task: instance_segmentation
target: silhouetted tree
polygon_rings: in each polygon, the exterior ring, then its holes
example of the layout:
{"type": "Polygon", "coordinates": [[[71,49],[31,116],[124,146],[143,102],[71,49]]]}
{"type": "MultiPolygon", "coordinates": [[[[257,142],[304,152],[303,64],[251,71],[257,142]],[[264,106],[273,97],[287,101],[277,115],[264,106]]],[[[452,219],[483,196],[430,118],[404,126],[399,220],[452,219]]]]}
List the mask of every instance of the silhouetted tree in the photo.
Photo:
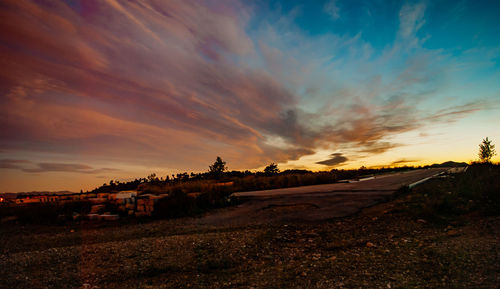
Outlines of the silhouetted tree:
{"type": "Polygon", "coordinates": [[[226,164],[226,162],[222,161],[222,160],[218,155],[213,165],[210,165],[209,168],[209,174],[213,177],[217,179],[221,177],[226,169],[227,169],[226,164]]]}
{"type": "Polygon", "coordinates": [[[495,155],[496,155],[495,149],[495,145],[492,144],[490,140],[486,137],[479,146],[479,153],[478,153],[480,161],[484,163],[490,162],[491,158],[495,155]]]}
{"type": "Polygon", "coordinates": [[[267,166],[264,170],[264,173],[267,175],[273,175],[278,174],[280,170],[279,169],[277,165],[278,164],[272,163],[271,164],[267,166]]]}
{"type": "Polygon", "coordinates": [[[189,180],[189,174],[186,172],[182,172],[184,173],[178,173],[176,176],[177,179],[181,181],[185,181],[189,180]]]}
{"type": "Polygon", "coordinates": [[[149,182],[153,182],[153,181],[157,180],[157,177],[155,173],[151,173],[153,174],[150,174],[147,178],[149,182]]]}

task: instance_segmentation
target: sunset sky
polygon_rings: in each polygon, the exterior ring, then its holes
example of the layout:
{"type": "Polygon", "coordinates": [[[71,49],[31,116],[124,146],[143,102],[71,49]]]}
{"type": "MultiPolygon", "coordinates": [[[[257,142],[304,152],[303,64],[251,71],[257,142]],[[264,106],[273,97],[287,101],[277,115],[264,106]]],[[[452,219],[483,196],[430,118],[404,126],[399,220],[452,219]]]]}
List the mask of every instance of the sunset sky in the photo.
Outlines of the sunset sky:
{"type": "Polygon", "coordinates": [[[467,162],[477,160],[478,144],[488,136],[500,151],[500,1],[379,1],[375,0],[281,1],[88,0],[46,1],[1,0],[0,8],[0,192],[91,189],[111,179],[123,181],[155,173],[160,176],[186,171],[206,171],[217,156],[221,156],[231,170],[260,169],[273,161],[282,169],[301,168],[317,170],[366,166],[431,164],[450,160],[467,162]]]}

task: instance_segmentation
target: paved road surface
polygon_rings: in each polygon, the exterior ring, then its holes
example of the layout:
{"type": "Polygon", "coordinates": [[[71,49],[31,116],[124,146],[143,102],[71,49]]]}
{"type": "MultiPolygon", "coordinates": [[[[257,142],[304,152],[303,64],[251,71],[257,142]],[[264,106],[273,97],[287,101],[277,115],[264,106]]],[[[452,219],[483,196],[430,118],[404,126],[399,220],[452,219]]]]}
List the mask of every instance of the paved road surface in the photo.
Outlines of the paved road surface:
{"type": "Polygon", "coordinates": [[[379,202],[396,191],[403,185],[409,185],[422,179],[430,177],[446,170],[441,168],[435,168],[380,176],[370,180],[350,183],[339,183],[270,190],[234,193],[234,196],[242,198],[245,202],[237,207],[215,213],[199,220],[200,223],[217,225],[218,224],[236,224],[240,225],[256,223],[263,223],[279,221],[291,221],[295,220],[314,221],[336,218],[353,214],[362,208],[370,206],[379,202]]]}

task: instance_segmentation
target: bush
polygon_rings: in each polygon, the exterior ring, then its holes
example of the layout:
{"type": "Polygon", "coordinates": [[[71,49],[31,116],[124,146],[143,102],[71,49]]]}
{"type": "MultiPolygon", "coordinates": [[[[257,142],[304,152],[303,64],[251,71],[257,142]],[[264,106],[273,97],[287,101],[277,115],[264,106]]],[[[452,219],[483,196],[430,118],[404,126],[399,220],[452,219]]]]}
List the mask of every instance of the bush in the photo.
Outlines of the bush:
{"type": "Polygon", "coordinates": [[[444,179],[435,179],[427,182],[414,188],[409,205],[410,211],[414,213],[416,217],[425,219],[439,223],[448,221],[464,214],[475,211],[487,215],[500,215],[500,166],[489,164],[474,164],[469,167],[465,173],[451,175],[444,179]]]}
{"type": "Polygon", "coordinates": [[[45,223],[59,223],[72,220],[73,212],[82,213],[90,212],[91,203],[87,201],[75,201],[77,202],[57,203],[36,203],[12,206],[4,206],[0,211],[0,217],[12,216],[16,216],[18,221],[22,223],[32,223],[36,224],[45,223]]]}
{"type": "Polygon", "coordinates": [[[159,218],[176,218],[189,215],[196,211],[196,205],[195,201],[193,197],[189,197],[186,193],[179,189],[170,193],[169,196],[158,200],[154,207],[153,216],[159,218]]]}

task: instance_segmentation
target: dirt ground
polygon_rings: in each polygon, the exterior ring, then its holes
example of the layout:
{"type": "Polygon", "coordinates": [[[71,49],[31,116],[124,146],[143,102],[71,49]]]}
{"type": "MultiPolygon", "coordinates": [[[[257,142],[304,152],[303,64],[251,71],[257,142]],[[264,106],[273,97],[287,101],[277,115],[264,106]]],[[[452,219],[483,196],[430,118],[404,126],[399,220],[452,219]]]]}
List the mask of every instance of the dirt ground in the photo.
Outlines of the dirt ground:
{"type": "MultiPolygon", "coordinates": [[[[401,209],[405,202],[405,196],[394,201],[383,203],[363,210],[354,216],[313,222],[283,221],[273,223],[238,226],[232,225],[200,225],[199,218],[194,218],[108,225],[83,223],[64,226],[1,226],[0,248],[1,288],[263,288],[498,288],[500,281],[500,219],[496,217],[482,217],[472,214],[448,224],[434,224],[421,219],[416,219],[401,209]]],[[[291,208],[277,206],[276,210],[287,210],[291,208]]]]}

